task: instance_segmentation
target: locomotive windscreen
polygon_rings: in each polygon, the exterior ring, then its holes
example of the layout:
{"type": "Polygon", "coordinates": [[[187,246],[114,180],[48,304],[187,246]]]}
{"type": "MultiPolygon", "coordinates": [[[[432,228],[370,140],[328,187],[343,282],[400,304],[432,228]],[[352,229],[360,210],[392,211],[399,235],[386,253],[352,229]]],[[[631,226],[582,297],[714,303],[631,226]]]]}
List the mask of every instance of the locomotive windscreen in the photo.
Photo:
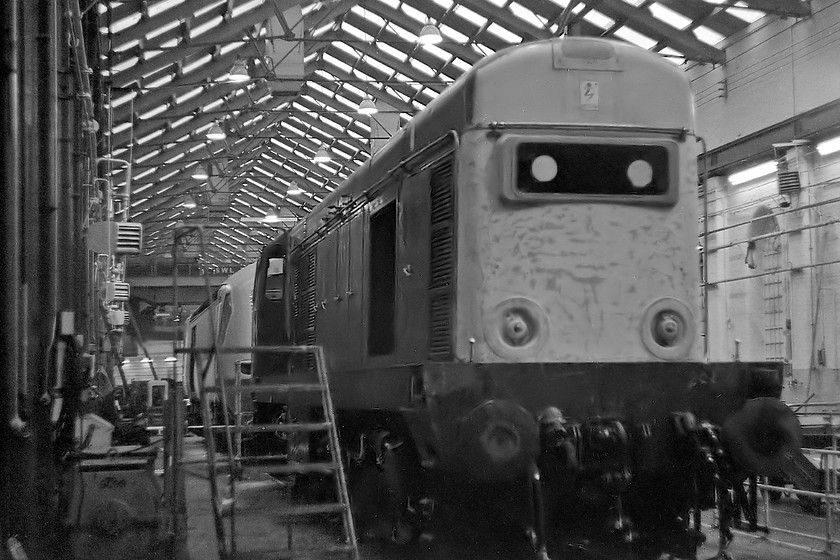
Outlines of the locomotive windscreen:
{"type": "Polygon", "coordinates": [[[669,151],[665,146],[654,145],[550,143],[523,142],[517,146],[516,155],[517,159],[516,184],[520,192],[531,194],[616,195],[662,195],[667,193],[669,180],[669,151]]]}

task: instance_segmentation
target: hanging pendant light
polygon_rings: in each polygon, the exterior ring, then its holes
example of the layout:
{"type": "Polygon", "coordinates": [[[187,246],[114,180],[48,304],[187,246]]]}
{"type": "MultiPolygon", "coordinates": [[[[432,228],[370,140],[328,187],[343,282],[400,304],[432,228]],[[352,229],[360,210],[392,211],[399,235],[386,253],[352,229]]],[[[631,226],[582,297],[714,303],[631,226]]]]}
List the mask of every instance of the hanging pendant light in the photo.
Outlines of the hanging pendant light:
{"type": "Polygon", "coordinates": [[[287,195],[297,195],[302,194],[302,190],[299,186],[297,182],[293,181],[292,181],[289,186],[286,192],[287,195]]]}
{"type": "Polygon", "coordinates": [[[251,79],[251,77],[248,71],[246,63],[243,59],[237,59],[234,63],[227,77],[226,81],[235,83],[239,83],[247,81],[251,79]]]}
{"type": "Polygon", "coordinates": [[[369,115],[376,114],[378,110],[372,98],[367,94],[362,100],[357,110],[359,114],[369,115]]]}
{"type": "Polygon", "coordinates": [[[439,30],[429,18],[426,23],[422,28],[417,38],[417,42],[424,45],[431,44],[436,44],[442,42],[442,37],[439,30]]]}
{"type": "Polygon", "coordinates": [[[219,122],[214,122],[208,131],[206,137],[211,140],[223,140],[227,137],[225,133],[218,123],[219,122]]]}
{"type": "Polygon", "coordinates": [[[328,151],[322,146],[316,153],[313,159],[316,162],[327,162],[332,159],[328,151]]]}

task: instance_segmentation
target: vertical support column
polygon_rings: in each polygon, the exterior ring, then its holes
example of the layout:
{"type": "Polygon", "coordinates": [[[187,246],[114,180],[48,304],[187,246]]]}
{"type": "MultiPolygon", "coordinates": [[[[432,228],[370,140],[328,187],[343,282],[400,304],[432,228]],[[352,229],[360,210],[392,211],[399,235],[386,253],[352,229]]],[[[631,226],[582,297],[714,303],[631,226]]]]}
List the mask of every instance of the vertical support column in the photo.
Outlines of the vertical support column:
{"type": "MultiPolygon", "coordinates": [[[[808,398],[808,388],[813,366],[816,362],[814,343],[817,324],[816,308],[817,284],[822,268],[809,266],[819,261],[816,240],[825,228],[794,231],[787,235],[787,259],[791,270],[787,277],[789,298],[787,311],[791,327],[788,331],[788,348],[787,353],[790,358],[791,376],[788,401],[801,402],[808,398]]],[[[795,230],[812,225],[819,217],[819,208],[797,208],[812,204],[816,201],[814,189],[809,188],[813,178],[813,167],[807,155],[810,146],[800,145],[789,149],[784,157],[794,163],[799,172],[801,189],[789,193],[790,201],[789,211],[781,216],[780,225],[782,230],[795,230]]]]}
{"type": "MultiPolygon", "coordinates": [[[[21,192],[20,169],[20,76],[19,72],[20,8],[18,0],[7,0],[0,4],[0,95],[0,131],[2,137],[1,179],[2,201],[0,205],[0,291],[0,368],[0,409],[3,413],[0,428],[0,449],[19,449],[25,428],[18,413],[20,349],[19,325],[20,317],[20,253],[20,208],[21,192]]],[[[9,453],[0,453],[0,545],[5,546],[6,539],[23,530],[25,525],[25,497],[19,490],[27,480],[20,470],[20,457],[9,453]]]]}
{"type": "MultiPolygon", "coordinates": [[[[707,238],[708,247],[704,247],[707,284],[705,291],[706,316],[708,320],[707,330],[709,357],[712,361],[731,361],[734,349],[729,346],[734,343],[728,340],[727,313],[727,284],[715,283],[727,279],[727,249],[717,251],[709,250],[725,245],[729,238],[728,230],[715,233],[710,233],[707,238]]],[[[712,231],[725,227],[726,223],[724,212],[727,206],[726,197],[726,177],[709,177],[706,183],[707,231],[712,231]]]]}

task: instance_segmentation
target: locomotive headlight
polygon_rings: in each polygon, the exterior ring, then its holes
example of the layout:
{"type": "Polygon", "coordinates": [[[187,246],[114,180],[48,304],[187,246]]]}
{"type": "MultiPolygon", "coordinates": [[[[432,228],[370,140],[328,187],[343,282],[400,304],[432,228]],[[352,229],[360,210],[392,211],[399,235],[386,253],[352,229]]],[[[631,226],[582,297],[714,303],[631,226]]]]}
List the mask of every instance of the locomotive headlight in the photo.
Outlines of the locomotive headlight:
{"type": "Polygon", "coordinates": [[[552,180],[557,176],[558,170],[558,165],[555,159],[548,155],[539,155],[531,162],[531,174],[538,182],[547,182],[552,180]]]}
{"type": "Polygon", "coordinates": [[[653,178],[653,168],[650,163],[644,160],[639,159],[631,162],[626,171],[627,177],[633,188],[639,189],[649,186],[653,178]]]}
{"type": "Polygon", "coordinates": [[[496,354],[505,359],[522,359],[533,358],[542,347],[547,339],[549,328],[547,314],[539,305],[529,299],[519,297],[506,300],[498,304],[489,314],[485,323],[485,333],[488,344],[496,354]]]}
{"type": "Polygon", "coordinates": [[[661,298],[650,304],[645,311],[641,323],[641,338],[647,350],[657,357],[668,360],[683,358],[687,355],[694,341],[694,330],[693,315],[689,307],[683,302],[674,298],[661,298]]]}

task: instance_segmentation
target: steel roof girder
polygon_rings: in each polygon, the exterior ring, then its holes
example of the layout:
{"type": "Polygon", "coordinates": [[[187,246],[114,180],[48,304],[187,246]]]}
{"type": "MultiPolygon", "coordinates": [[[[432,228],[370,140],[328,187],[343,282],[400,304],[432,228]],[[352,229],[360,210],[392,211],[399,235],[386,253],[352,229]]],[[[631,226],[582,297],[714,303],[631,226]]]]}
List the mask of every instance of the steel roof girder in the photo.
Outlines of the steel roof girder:
{"type": "MultiPolygon", "coordinates": [[[[371,57],[394,70],[403,74],[419,82],[433,80],[433,77],[419,76],[418,71],[408,63],[394,60],[371,44],[350,44],[355,48],[363,53],[365,57],[371,57]]],[[[438,71],[437,65],[444,63],[428,54],[418,52],[414,53],[407,52],[400,48],[394,47],[402,52],[420,62],[438,71]]],[[[345,62],[350,55],[344,51],[331,46],[328,53],[345,62]],[[340,57],[335,55],[334,51],[339,51],[343,55],[340,57]]],[[[333,35],[338,40],[346,39],[352,43],[353,37],[345,32],[339,32],[333,35]]],[[[367,64],[368,68],[372,68],[375,74],[379,74],[381,71],[367,64]]],[[[371,71],[366,72],[370,75],[371,71]]],[[[363,58],[360,62],[364,62],[363,58]]]]}
{"type": "Polygon", "coordinates": [[[718,49],[699,40],[691,33],[679,30],[666,23],[655,18],[646,10],[639,9],[621,0],[600,0],[598,4],[599,10],[609,17],[618,21],[622,20],[632,22],[631,28],[645,35],[658,42],[664,41],[677,50],[690,60],[720,64],[724,64],[726,60],[725,51],[718,49]]]}
{"type": "MultiPolygon", "coordinates": [[[[310,126],[322,132],[323,136],[327,138],[329,143],[335,141],[335,135],[331,133],[329,128],[325,128],[325,125],[317,119],[313,118],[299,111],[299,114],[293,115],[310,126]]],[[[354,146],[358,151],[367,153],[370,148],[356,139],[344,140],[343,141],[354,146]]],[[[297,102],[303,103],[302,99],[297,102]]]]}
{"type": "Polygon", "coordinates": [[[490,22],[494,22],[509,30],[523,37],[524,41],[533,40],[551,39],[553,35],[550,30],[534,26],[529,23],[523,21],[517,17],[511,12],[483,0],[459,0],[458,3],[465,6],[488,19],[490,22]]]}
{"type": "MultiPolygon", "coordinates": [[[[193,113],[194,119],[205,114],[200,109],[218,98],[225,98],[241,88],[244,84],[219,84],[213,87],[208,88],[200,94],[186,101],[182,104],[171,105],[163,112],[148,121],[137,117],[134,123],[133,130],[129,129],[112,136],[112,143],[117,146],[130,142],[132,137],[139,138],[144,136],[159,128],[163,119],[170,120],[166,114],[177,110],[181,114],[179,118],[186,113],[193,113]]],[[[196,122],[192,120],[178,126],[178,128],[196,122]]],[[[121,120],[114,123],[119,125],[121,120]]]]}
{"type": "Polygon", "coordinates": [[[812,16],[810,1],[790,0],[744,0],[749,8],[784,17],[806,18],[812,16]]]}
{"type": "Polygon", "coordinates": [[[661,4],[692,20],[691,28],[695,28],[700,25],[704,25],[727,37],[732,35],[745,28],[749,24],[723,10],[722,6],[708,3],[703,0],[656,0],[661,4]]]}
{"type": "MultiPolygon", "coordinates": [[[[113,35],[115,41],[121,44],[136,40],[143,40],[146,35],[175,20],[183,21],[188,19],[195,20],[195,13],[207,5],[206,0],[187,0],[181,4],[164,11],[152,17],[143,19],[139,22],[113,35]]],[[[216,15],[224,15],[218,13],[220,9],[224,10],[221,4],[215,8],[201,15],[199,21],[192,21],[191,25],[201,25],[216,15]]]]}
{"type": "MultiPolygon", "coordinates": [[[[326,175],[327,171],[323,169],[311,162],[302,160],[293,162],[293,164],[304,170],[323,178],[325,182],[331,181],[326,175]]],[[[276,174],[279,175],[284,173],[284,169],[271,161],[264,159],[260,161],[260,166],[266,168],[276,174]]],[[[308,191],[312,194],[324,194],[329,191],[322,186],[313,187],[307,180],[307,184],[311,186],[308,191]]],[[[272,152],[277,157],[273,158],[283,163],[287,159],[282,153],[272,152]]],[[[340,184],[345,180],[337,177],[334,183],[340,184]]],[[[303,176],[300,180],[306,180],[303,176]]]]}
{"type": "MultiPolygon", "coordinates": [[[[207,191],[201,187],[196,185],[197,181],[190,178],[184,178],[181,182],[168,189],[164,195],[155,200],[155,196],[152,194],[149,199],[140,204],[132,205],[130,214],[138,219],[156,211],[164,211],[171,205],[173,200],[194,193],[199,194],[207,191]]],[[[251,162],[248,162],[243,166],[249,168],[256,164],[251,162]]],[[[224,178],[228,181],[234,181],[235,179],[224,178]]]]}
{"type": "MultiPolygon", "coordinates": [[[[304,90],[301,96],[296,101],[301,104],[310,107],[317,102],[326,106],[327,111],[332,110],[336,112],[346,112],[346,109],[338,106],[334,99],[326,97],[322,92],[310,88],[304,90]]],[[[358,120],[354,118],[347,122],[333,118],[329,112],[323,114],[323,117],[334,123],[343,129],[345,134],[349,138],[340,138],[343,140],[353,137],[348,133],[351,130],[363,138],[367,138],[368,132],[358,125],[358,120]]],[[[329,135],[334,139],[339,138],[334,132],[329,135]]],[[[387,103],[387,98],[381,97],[387,103]]]]}
{"type": "Polygon", "coordinates": [[[342,0],[332,3],[324,3],[320,9],[311,12],[304,17],[304,28],[306,32],[322,27],[329,20],[335,20],[341,17],[349,11],[355,6],[359,4],[359,0],[342,0]]]}
{"type": "MultiPolygon", "coordinates": [[[[419,29],[422,25],[403,13],[392,9],[382,4],[378,4],[374,6],[366,6],[370,11],[375,13],[387,21],[393,21],[408,30],[416,30],[412,33],[419,34],[419,29]]],[[[473,65],[483,57],[467,46],[446,40],[436,46],[447,51],[473,65]]],[[[467,29],[459,22],[455,24],[451,22],[446,22],[446,24],[468,37],[473,30],[467,29]]],[[[442,9],[437,9],[434,14],[429,12],[430,17],[437,17],[438,19],[446,12],[442,9]]],[[[423,48],[418,45],[418,48],[423,48]]]]}
{"type": "MultiPolygon", "coordinates": [[[[356,78],[346,73],[328,61],[323,61],[323,70],[333,75],[340,80],[334,83],[338,89],[332,89],[323,84],[324,87],[336,93],[341,89],[341,82],[346,81],[356,81],[356,78]]],[[[376,95],[395,108],[404,112],[413,113],[417,110],[414,106],[384,90],[382,90],[376,95]]],[[[401,84],[388,83],[388,86],[401,93],[406,96],[410,97],[416,93],[410,86],[400,83],[401,84]]],[[[330,52],[330,54],[340,61],[345,62],[351,58],[342,51],[334,50],[337,52],[330,52]]],[[[310,88],[304,93],[315,98],[317,93],[323,99],[324,94],[313,89],[315,88],[310,88]]],[[[377,71],[373,72],[374,76],[374,83],[376,80],[377,71]]],[[[331,100],[329,105],[333,105],[337,101],[331,100]]],[[[384,82],[388,79],[381,79],[380,82],[384,82]]]]}
{"type": "MultiPolygon", "coordinates": [[[[166,190],[166,197],[175,197],[197,189],[198,180],[191,177],[194,166],[182,169],[167,181],[173,183],[173,187],[166,190]]],[[[132,204],[131,209],[136,212],[143,212],[153,208],[157,205],[153,200],[155,194],[150,194],[150,199],[140,203],[132,204]]],[[[144,183],[155,182],[155,179],[165,175],[171,173],[172,169],[164,169],[157,172],[148,177],[152,180],[147,181],[145,176],[142,180],[144,183]]],[[[250,169],[255,163],[250,160],[242,163],[227,173],[234,174],[245,169],[250,169]]],[[[260,153],[259,149],[255,152],[250,150],[249,154],[260,153]]],[[[234,157],[232,161],[239,161],[239,157],[234,157]]],[[[236,180],[232,178],[228,180],[236,180]]]]}

